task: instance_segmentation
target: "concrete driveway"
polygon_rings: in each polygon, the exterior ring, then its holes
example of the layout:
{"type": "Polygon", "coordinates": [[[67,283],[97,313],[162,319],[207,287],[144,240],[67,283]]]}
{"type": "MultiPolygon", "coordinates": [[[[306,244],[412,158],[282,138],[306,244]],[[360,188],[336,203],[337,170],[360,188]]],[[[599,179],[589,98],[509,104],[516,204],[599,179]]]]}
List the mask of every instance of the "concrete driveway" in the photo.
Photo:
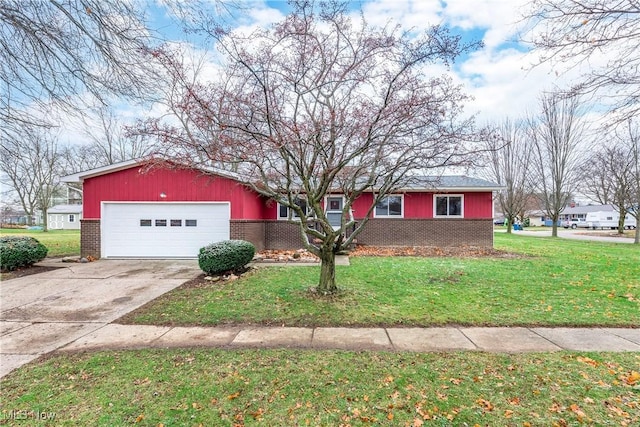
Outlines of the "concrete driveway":
{"type": "Polygon", "coordinates": [[[0,283],[0,377],[39,356],[61,347],[98,329],[187,281],[201,273],[196,260],[101,260],[84,264],[56,264],[64,267],[51,271],[13,279],[0,283]]]}

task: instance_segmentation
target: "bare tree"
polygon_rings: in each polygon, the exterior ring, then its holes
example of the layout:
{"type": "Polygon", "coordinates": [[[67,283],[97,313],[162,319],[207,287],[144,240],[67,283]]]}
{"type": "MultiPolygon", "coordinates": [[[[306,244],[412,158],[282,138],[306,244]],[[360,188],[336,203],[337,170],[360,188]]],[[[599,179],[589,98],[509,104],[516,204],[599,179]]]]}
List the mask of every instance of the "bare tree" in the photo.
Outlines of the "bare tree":
{"type": "Polygon", "coordinates": [[[47,211],[50,206],[52,198],[58,188],[57,182],[59,162],[59,155],[56,138],[49,133],[36,126],[24,126],[21,132],[10,136],[1,137],[2,142],[0,154],[0,167],[7,177],[18,197],[21,205],[28,217],[31,225],[31,218],[34,217],[37,209],[42,210],[44,230],[47,231],[47,211]]]}
{"type": "Polygon", "coordinates": [[[640,94],[640,29],[640,4],[634,0],[614,1],[592,0],[531,0],[529,9],[524,16],[532,26],[527,36],[537,51],[541,52],[540,61],[551,63],[556,70],[577,69],[585,65],[588,70],[582,76],[581,80],[572,90],[582,93],[597,93],[615,104],[614,110],[621,114],[622,118],[637,116],[640,109],[638,101],[640,94]]]}
{"type": "Polygon", "coordinates": [[[629,203],[627,212],[635,218],[635,233],[634,244],[640,244],[640,132],[637,123],[630,119],[626,123],[627,132],[628,136],[627,143],[628,150],[626,154],[630,160],[629,175],[629,190],[628,197],[629,203]]]}
{"type": "Polygon", "coordinates": [[[62,148],[63,166],[64,172],[68,174],[97,167],[143,157],[151,154],[153,147],[149,140],[139,135],[127,135],[126,124],[119,119],[110,107],[98,107],[83,116],[83,126],[82,131],[88,139],[86,143],[70,144],[62,148]]]}
{"type": "Polygon", "coordinates": [[[105,102],[110,95],[115,94],[140,99],[149,95],[151,88],[147,63],[141,60],[141,55],[152,41],[151,34],[145,25],[144,2],[88,0],[1,0],[0,5],[0,101],[0,119],[6,124],[36,123],[38,119],[25,112],[27,106],[35,102],[54,102],[58,105],[73,109],[78,108],[81,98],[75,95],[89,93],[95,99],[105,102]]]}
{"type": "Polygon", "coordinates": [[[625,220],[630,203],[632,159],[627,138],[622,139],[616,135],[611,146],[605,146],[591,155],[582,168],[582,183],[587,189],[586,193],[602,204],[612,204],[619,213],[618,234],[624,234],[625,220]]]}
{"type": "Polygon", "coordinates": [[[527,207],[527,202],[531,193],[529,185],[531,164],[531,149],[528,145],[525,123],[519,121],[515,122],[507,118],[502,123],[495,131],[497,137],[488,139],[484,142],[488,158],[485,174],[488,179],[499,183],[504,186],[504,190],[498,191],[496,197],[507,222],[507,232],[511,233],[512,227],[518,217],[524,215],[527,207]]]}
{"type": "MultiPolygon", "coordinates": [[[[247,36],[236,33],[214,34],[227,62],[217,81],[211,84],[192,84],[183,88],[184,97],[178,107],[191,120],[189,128],[147,121],[138,131],[157,134],[172,158],[193,165],[203,157],[212,162],[234,168],[247,177],[247,183],[257,192],[276,201],[288,209],[290,220],[298,225],[302,244],[322,260],[318,291],[323,294],[336,293],[335,254],[350,246],[377,204],[387,202],[387,195],[409,183],[418,174],[435,168],[464,163],[467,150],[464,139],[471,136],[472,121],[458,119],[462,104],[467,98],[447,76],[429,76],[429,64],[448,63],[471,46],[464,46],[443,27],[434,27],[416,39],[397,28],[373,28],[348,16],[346,4],[334,2],[293,1],[293,13],[268,30],[258,30],[247,36]],[[351,213],[354,200],[367,191],[373,191],[373,200],[362,221],[355,221],[351,213]],[[344,195],[344,202],[336,216],[328,214],[324,205],[325,195],[344,195]]],[[[156,51],[172,73],[182,73],[181,68],[166,52],[156,51]]],[[[176,82],[188,83],[189,78],[175,78],[176,82]]]]}
{"type": "Polygon", "coordinates": [[[614,198],[615,188],[614,181],[611,175],[609,161],[613,158],[606,152],[611,150],[604,147],[596,151],[588,156],[581,167],[580,180],[579,188],[587,197],[596,202],[605,205],[611,204],[614,198]]]}
{"type": "Polygon", "coordinates": [[[584,147],[584,123],[580,116],[580,104],[578,96],[568,96],[556,92],[544,94],[541,98],[541,111],[539,117],[530,120],[530,133],[533,144],[533,156],[532,160],[533,172],[533,179],[532,184],[536,186],[547,216],[553,221],[552,236],[557,238],[557,227],[560,213],[563,211],[578,183],[580,157],[578,147],[581,142],[584,147]]]}

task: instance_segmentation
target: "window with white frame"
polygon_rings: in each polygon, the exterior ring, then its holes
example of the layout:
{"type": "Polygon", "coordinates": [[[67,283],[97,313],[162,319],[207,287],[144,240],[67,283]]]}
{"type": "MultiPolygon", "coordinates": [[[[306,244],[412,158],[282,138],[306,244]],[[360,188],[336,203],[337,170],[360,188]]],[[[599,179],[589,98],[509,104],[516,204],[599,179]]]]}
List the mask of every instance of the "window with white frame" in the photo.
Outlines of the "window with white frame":
{"type": "MultiPolygon", "coordinates": [[[[285,220],[289,219],[289,215],[290,207],[278,203],[278,219],[285,220]]],[[[306,200],[302,198],[295,198],[294,203],[302,209],[304,213],[309,213],[309,208],[306,200]]],[[[298,219],[300,218],[298,214],[295,210],[291,210],[291,219],[298,219]]]]}
{"type": "Polygon", "coordinates": [[[403,195],[389,195],[385,196],[377,202],[374,211],[374,217],[379,218],[403,218],[403,195]]]}
{"type": "Polygon", "coordinates": [[[434,217],[445,217],[462,218],[464,215],[464,195],[453,194],[451,195],[434,195],[434,217]]]}
{"type": "Polygon", "coordinates": [[[71,223],[75,222],[75,215],[73,214],[69,214],[68,218],[68,222],[71,223]]]}

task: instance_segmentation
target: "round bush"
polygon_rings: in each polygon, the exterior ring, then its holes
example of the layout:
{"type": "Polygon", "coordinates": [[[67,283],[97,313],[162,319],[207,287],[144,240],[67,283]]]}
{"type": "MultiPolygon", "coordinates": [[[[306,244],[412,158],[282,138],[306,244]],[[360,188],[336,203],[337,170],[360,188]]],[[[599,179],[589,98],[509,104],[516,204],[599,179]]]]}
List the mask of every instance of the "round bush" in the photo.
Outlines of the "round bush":
{"type": "Polygon", "coordinates": [[[4,271],[11,271],[21,267],[26,267],[40,261],[45,258],[48,252],[47,248],[35,238],[26,236],[2,236],[0,239],[0,268],[4,271]]]}
{"type": "Polygon", "coordinates": [[[240,269],[250,262],[253,258],[255,254],[255,246],[249,242],[242,240],[227,240],[208,245],[200,249],[198,257],[199,267],[207,274],[211,275],[223,273],[229,271],[235,271],[240,269]]]}

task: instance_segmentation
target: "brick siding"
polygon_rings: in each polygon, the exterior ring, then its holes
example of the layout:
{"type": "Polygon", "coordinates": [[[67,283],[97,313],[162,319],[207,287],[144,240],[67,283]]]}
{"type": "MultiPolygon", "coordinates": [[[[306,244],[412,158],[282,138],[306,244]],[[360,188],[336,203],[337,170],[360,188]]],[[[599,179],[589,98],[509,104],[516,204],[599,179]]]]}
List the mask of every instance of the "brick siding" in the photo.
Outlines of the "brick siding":
{"type": "Polygon", "coordinates": [[[493,224],[491,219],[374,219],[369,219],[363,231],[355,237],[359,244],[374,246],[426,246],[445,247],[462,246],[493,247],[493,224]]]}
{"type": "Polygon", "coordinates": [[[230,220],[230,239],[237,240],[245,240],[253,243],[257,251],[267,248],[265,241],[265,225],[264,221],[238,220],[230,220]]]}
{"type": "Polygon", "coordinates": [[[265,221],[265,244],[267,249],[299,249],[303,247],[301,238],[299,225],[286,222],[287,221],[265,221]]]}
{"type": "Polygon", "coordinates": [[[101,247],[100,224],[100,219],[80,219],[81,229],[81,257],[86,257],[91,256],[97,259],[101,257],[101,247]]]}
{"type": "MultiPolygon", "coordinates": [[[[369,220],[363,231],[356,238],[357,243],[372,246],[426,246],[447,247],[460,246],[493,247],[493,224],[491,219],[374,219],[369,220]]],[[[231,220],[230,225],[230,238],[250,241],[255,245],[257,250],[270,249],[298,249],[303,247],[300,237],[299,225],[281,221],[265,221],[231,220]]],[[[81,219],[81,256],[100,258],[100,220],[89,220],[81,219]]]]}

